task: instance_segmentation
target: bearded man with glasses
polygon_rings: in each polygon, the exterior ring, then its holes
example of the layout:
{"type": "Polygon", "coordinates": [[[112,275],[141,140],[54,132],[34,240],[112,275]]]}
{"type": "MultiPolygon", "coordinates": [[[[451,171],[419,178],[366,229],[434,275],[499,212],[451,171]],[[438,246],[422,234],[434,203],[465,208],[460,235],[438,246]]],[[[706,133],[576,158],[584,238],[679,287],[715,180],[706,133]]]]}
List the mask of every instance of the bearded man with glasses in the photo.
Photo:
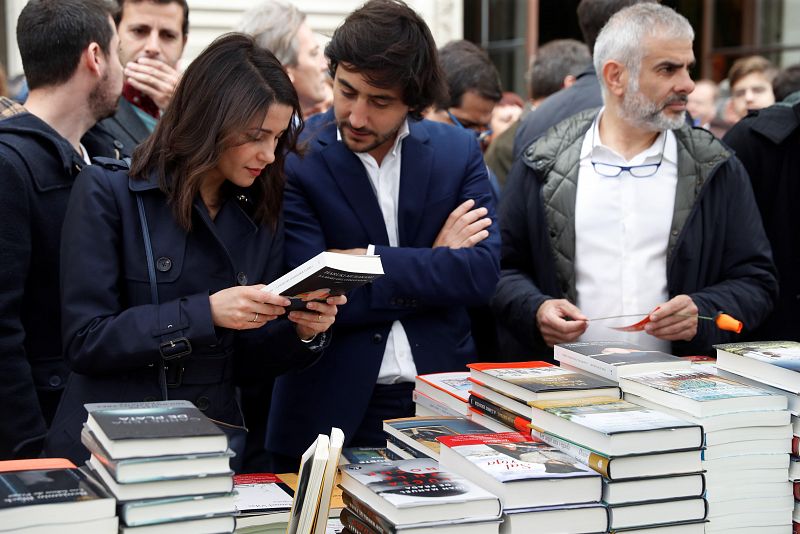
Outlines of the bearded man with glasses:
{"type": "Polygon", "coordinates": [[[688,72],[694,63],[692,27],[684,17],[664,5],[645,3],[625,8],[614,15],[600,33],[594,48],[594,63],[601,83],[604,107],[577,114],[554,127],[528,148],[513,167],[501,202],[502,272],[492,306],[498,318],[503,352],[518,357],[541,356],[556,343],[616,339],[675,354],[710,353],[713,344],[733,341],[734,333],[718,331],[712,322],[698,324],[697,314],[708,316],[723,311],[743,320],[746,330],[757,327],[772,309],[778,288],[769,245],[745,170],[733,154],[707,131],[687,126],[685,116],[687,97],[695,87],[688,72]],[[605,327],[625,324],[625,319],[603,322],[590,319],[639,314],[651,321],[639,332],[618,332],[605,327]]]}

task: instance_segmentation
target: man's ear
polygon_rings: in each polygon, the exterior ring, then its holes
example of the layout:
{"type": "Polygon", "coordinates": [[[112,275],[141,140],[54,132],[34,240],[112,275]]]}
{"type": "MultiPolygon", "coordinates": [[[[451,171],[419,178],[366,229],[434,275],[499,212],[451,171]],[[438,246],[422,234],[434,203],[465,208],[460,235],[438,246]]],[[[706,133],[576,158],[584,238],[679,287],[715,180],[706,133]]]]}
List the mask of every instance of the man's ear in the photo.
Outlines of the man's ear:
{"type": "Polygon", "coordinates": [[[577,80],[577,78],[573,75],[566,75],[563,80],[562,83],[562,89],[568,88],[572,86],[577,80]]]}
{"type": "Polygon", "coordinates": [[[601,74],[603,78],[605,86],[610,93],[618,97],[622,97],[625,93],[628,85],[629,70],[621,63],[614,60],[609,60],[603,64],[601,74]]]}
{"type": "Polygon", "coordinates": [[[106,60],[106,57],[98,43],[92,41],[83,52],[81,60],[89,71],[99,77],[102,76],[103,65],[106,60]]]}
{"type": "Polygon", "coordinates": [[[291,66],[287,66],[286,65],[285,70],[289,78],[291,83],[294,84],[295,80],[294,72],[294,68],[291,66]]]}

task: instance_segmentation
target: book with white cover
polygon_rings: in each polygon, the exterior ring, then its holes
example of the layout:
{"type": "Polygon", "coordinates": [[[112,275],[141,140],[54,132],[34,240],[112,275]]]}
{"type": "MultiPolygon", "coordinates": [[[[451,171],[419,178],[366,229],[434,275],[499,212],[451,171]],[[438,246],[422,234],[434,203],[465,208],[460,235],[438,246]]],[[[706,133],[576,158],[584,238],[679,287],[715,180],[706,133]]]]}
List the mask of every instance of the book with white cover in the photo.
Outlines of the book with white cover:
{"type": "Polygon", "coordinates": [[[705,480],[702,473],[693,474],[619,481],[603,480],[603,490],[602,501],[608,504],[620,504],[637,502],[667,500],[694,497],[702,497],[705,491],[705,480]]]}
{"type": "Polygon", "coordinates": [[[443,469],[461,474],[500,498],[504,509],[577,503],[598,502],[601,496],[601,479],[600,475],[575,459],[540,440],[515,432],[449,436],[441,438],[440,464],[443,469]]]}
{"type": "Polygon", "coordinates": [[[129,527],[124,525],[120,525],[120,534],[182,534],[186,533],[199,534],[219,534],[232,533],[236,527],[235,520],[232,516],[224,516],[220,517],[216,517],[159,524],[134,527],[129,527]]]}
{"type": "Polygon", "coordinates": [[[617,341],[594,341],[557,344],[554,348],[554,356],[556,360],[574,367],[616,382],[620,377],[646,372],[673,369],[689,369],[692,361],[658,351],[647,350],[633,344],[617,341]]]}
{"type": "Polygon", "coordinates": [[[531,425],[537,428],[565,438],[607,456],[669,451],[700,448],[703,443],[703,427],[684,420],[619,399],[597,397],[584,399],[543,401],[532,403],[531,425]]]}
{"type": "Polygon", "coordinates": [[[702,426],[705,432],[757,426],[784,426],[790,423],[790,413],[785,410],[773,410],[757,412],[740,412],[703,417],[699,417],[656,403],[635,395],[626,393],[624,399],[641,406],[657,410],[662,412],[694,423],[702,426]]]}
{"type": "Polygon", "coordinates": [[[740,484],[708,487],[708,500],[713,502],[743,499],[764,498],[769,498],[784,499],[793,495],[793,484],[788,481],[783,481],[779,482],[740,484]]]}
{"type": "Polygon", "coordinates": [[[688,498],[653,502],[607,505],[609,516],[610,528],[614,530],[626,528],[662,525],[678,522],[697,521],[705,519],[708,512],[707,502],[702,498],[688,498]]]}
{"type": "Polygon", "coordinates": [[[787,406],[786,397],[772,394],[762,389],[746,385],[724,377],[693,369],[677,369],[630,375],[620,378],[620,386],[624,391],[697,417],[705,417],[719,414],[752,411],[785,410],[787,406]]]}
{"type": "Polygon", "coordinates": [[[315,522],[314,534],[325,534],[333,489],[335,485],[335,479],[342,449],[344,441],[344,435],[341,429],[332,426],[329,442],[329,453],[323,476],[322,487],[322,491],[320,497],[320,501],[315,522]]]}
{"type": "Polygon", "coordinates": [[[796,394],[800,392],[800,342],[792,341],[766,341],[754,342],[733,343],[716,345],[717,353],[717,366],[721,369],[741,375],[796,394]]]}
{"type": "Polygon", "coordinates": [[[744,456],[756,454],[775,454],[779,455],[788,454],[791,444],[791,439],[780,439],[776,440],[759,440],[725,443],[712,446],[707,446],[703,453],[703,459],[708,460],[732,456],[744,456]]]}
{"type": "Polygon", "coordinates": [[[236,514],[235,493],[226,494],[192,495],[121,503],[119,507],[119,515],[125,525],[130,527],[219,516],[236,514]]]}
{"type": "Polygon", "coordinates": [[[645,478],[684,474],[697,473],[702,471],[701,449],[672,452],[662,452],[628,455],[609,457],[553,434],[545,432],[535,428],[531,428],[532,436],[554,446],[588,466],[609,480],[622,480],[638,478],[645,478]]]}
{"type": "Polygon", "coordinates": [[[781,426],[761,426],[736,428],[714,431],[705,431],[705,444],[707,447],[729,443],[748,441],[755,441],[763,439],[768,440],[784,440],[791,441],[792,437],[792,425],[785,425],[781,426]]]}
{"type": "Polygon", "coordinates": [[[436,373],[416,376],[415,381],[415,390],[449,407],[457,414],[454,415],[466,416],[468,412],[468,408],[467,404],[470,386],[468,370],[460,372],[456,372],[436,373]]]}
{"type": "Polygon", "coordinates": [[[173,479],[157,481],[125,484],[117,483],[102,463],[95,456],[90,456],[87,465],[91,468],[92,472],[113,495],[120,501],[128,501],[144,499],[151,499],[198,494],[223,493],[231,492],[234,486],[231,475],[219,475],[181,479],[173,479]]]}
{"type": "Polygon", "coordinates": [[[319,507],[325,471],[328,462],[330,449],[330,437],[324,434],[320,434],[302,455],[298,473],[297,486],[293,501],[287,534],[310,534],[314,531],[315,521],[319,507]]]}
{"type": "MultiPolygon", "coordinates": [[[[561,534],[565,532],[576,533],[600,533],[608,531],[608,516],[605,508],[601,503],[586,504],[558,505],[552,506],[504,510],[503,521],[501,528],[501,534],[521,533],[528,534],[561,534]]],[[[409,530],[409,534],[414,532],[409,530]]]]}
{"type": "Polygon", "coordinates": [[[448,521],[470,517],[476,520],[488,520],[500,517],[502,507],[497,497],[459,475],[442,470],[436,461],[431,459],[415,459],[363,465],[352,464],[341,466],[341,486],[356,497],[397,526],[433,521],[448,521]]]}
{"type": "Polygon", "coordinates": [[[705,369],[708,372],[713,372],[720,376],[732,379],[742,383],[763,389],[768,392],[786,397],[788,404],[787,409],[795,416],[800,415],[800,394],[790,392],[738,374],[713,366],[709,366],[705,369]]]}
{"type": "MultiPolygon", "coordinates": [[[[697,521],[693,522],[679,523],[674,524],[651,527],[623,529],[619,529],[611,531],[612,533],[639,534],[704,534],[708,532],[707,527],[708,523],[705,521],[697,521]]],[[[765,534],[773,534],[771,533],[762,533],[765,534]]]]}
{"type": "Polygon", "coordinates": [[[373,281],[384,274],[380,256],[374,255],[356,255],[323,251],[266,286],[261,290],[282,295],[290,299],[289,309],[303,309],[308,301],[323,301],[330,296],[341,295],[355,288],[373,281]]]}
{"type": "Polygon", "coordinates": [[[420,391],[414,390],[412,393],[412,400],[415,404],[415,416],[424,417],[440,416],[457,417],[468,417],[469,413],[463,413],[459,410],[456,410],[445,404],[426,395],[420,391]]]}

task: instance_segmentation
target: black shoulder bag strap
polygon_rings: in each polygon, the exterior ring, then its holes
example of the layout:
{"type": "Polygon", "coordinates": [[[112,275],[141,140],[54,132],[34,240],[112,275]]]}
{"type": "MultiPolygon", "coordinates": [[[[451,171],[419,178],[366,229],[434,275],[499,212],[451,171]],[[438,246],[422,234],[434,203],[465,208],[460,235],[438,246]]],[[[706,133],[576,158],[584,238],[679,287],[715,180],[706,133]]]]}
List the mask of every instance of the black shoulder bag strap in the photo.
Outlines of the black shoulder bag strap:
{"type": "MultiPolygon", "coordinates": [[[[152,304],[159,305],[157,282],[156,281],[155,264],[154,259],[144,204],[141,195],[137,193],[136,197],[143,240],[144,244],[152,304]]],[[[166,377],[166,371],[163,362],[159,361],[159,381],[163,400],[168,400],[168,391],[166,377]]]]}

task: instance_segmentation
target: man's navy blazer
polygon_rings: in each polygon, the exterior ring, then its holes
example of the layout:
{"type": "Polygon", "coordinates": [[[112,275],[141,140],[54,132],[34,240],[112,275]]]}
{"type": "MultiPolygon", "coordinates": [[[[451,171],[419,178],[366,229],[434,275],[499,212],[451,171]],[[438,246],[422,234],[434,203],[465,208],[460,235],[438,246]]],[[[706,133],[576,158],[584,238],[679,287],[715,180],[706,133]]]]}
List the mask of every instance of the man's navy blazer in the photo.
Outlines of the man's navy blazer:
{"type": "Polygon", "coordinates": [[[276,381],[266,442],[268,450],[298,458],[319,433],[328,433],[332,425],[342,429],[348,441],[361,423],[377,378],[392,322],[399,319],[405,329],[419,374],[466,370],[465,365],[476,358],[466,307],[487,304],[499,278],[499,235],[486,167],[475,138],[469,132],[443,124],[409,119],[410,134],[402,141],[401,175],[398,206],[398,247],[390,247],[383,216],[369,178],[360,159],[339,140],[331,111],[308,120],[303,138],[308,141],[305,157],[290,156],[286,165],[288,180],[284,203],[286,230],[285,252],[288,264],[293,268],[323,250],[365,248],[372,243],[382,259],[385,275],[371,284],[349,292],[347,305],[341,306],[333,330],[333,341],[318,363],[302,371],[285,375],[276,381]],[[449,214],[468,198],[487,208],[492,221],[488,238],[471,248],[452,249],[445,247],[431,248],[449,214]]]}

